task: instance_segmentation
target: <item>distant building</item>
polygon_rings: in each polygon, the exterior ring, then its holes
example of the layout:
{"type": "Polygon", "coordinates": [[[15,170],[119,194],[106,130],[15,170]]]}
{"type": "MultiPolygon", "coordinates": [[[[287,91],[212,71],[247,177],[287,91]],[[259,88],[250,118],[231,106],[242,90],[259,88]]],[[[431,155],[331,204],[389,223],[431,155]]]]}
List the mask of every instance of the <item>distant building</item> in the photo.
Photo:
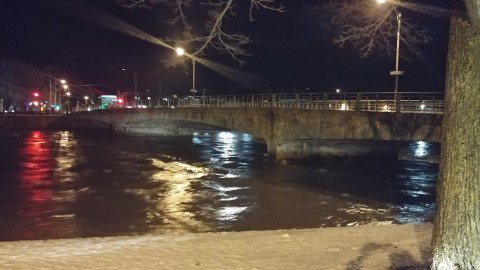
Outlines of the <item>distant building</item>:
{"type": "Polygon", "coordinates": [[[117,105],[117,100],[118,100],[116,95],[102,95],[100,96],[101,102],[100,109],[105,109],[109,108],[114,107],[117,105]]]}

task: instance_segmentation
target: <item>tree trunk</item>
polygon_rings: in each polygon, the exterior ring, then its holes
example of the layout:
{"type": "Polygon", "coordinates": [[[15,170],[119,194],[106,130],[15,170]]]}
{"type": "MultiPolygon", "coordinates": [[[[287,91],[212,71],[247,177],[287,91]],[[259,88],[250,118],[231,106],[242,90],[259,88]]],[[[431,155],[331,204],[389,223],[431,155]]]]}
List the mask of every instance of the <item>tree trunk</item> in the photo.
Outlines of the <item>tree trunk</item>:
{"type": "Polygon", "coordinates": [[[445,107],[443,126],[440,175],[437,190],[437,211],[433,239],[433,250],[431,266],[431,270],[456,269],[480,269],[480,30],[476,29],[463,18],[453,16],[451,23],[449,47],[447,62],[447,71],[445,107]]]}

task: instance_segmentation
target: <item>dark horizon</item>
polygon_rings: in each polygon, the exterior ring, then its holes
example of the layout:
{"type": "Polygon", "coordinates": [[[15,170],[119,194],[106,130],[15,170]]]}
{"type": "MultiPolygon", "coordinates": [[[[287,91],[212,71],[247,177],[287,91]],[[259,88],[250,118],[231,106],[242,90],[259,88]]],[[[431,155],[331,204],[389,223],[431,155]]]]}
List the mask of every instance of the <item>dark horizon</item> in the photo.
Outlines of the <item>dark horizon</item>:
{"type": "MultiPolygon", "coordinates": [[[[133,37],[110,30],[55,7],[57,1],[45,1],[52,4],[45,4],[23,0],[5,2],[0,13],[0,28],[4,36],[0,46],[0,58],[8,63],[17,61],[30,65],[41,72],[48,73],[48,68],[53,68],[59,77],[65,76],[75,84],[92,85],[105,93],[114,94],[120,91],[133,91],[133,78],[131,73],[123,72],[122,68],[132,69],[134,65],[138,75],[138,92],[156,92],[161,88],[163,94],[188,95],[191,87],[191,64],[188,60],[174,68],[166,68],[161,61],[171,57],[172,51],[133,37]]],[[[253,41],[248,47],[251,56],[242,58],[246,63],[242,68],[228,56],[223,56],[209,49],[204,58],[256,76],[264,79],[259,83],[242,85],[198,64],[196,72],[198,90],[207,89],[206,94],[235,94],[283,92],[329,92],[339,88],[344,91],[387,92],[393,90],[393,77],[388,74],[394,67],[394,58],[384,54],[375,54],[363,59],[351,48],[341,48],[331,43],[335,31],[330,31],[323,25],[329,22],[323,14],[307,7],[308,1],[278,1],[286,6],[287,12],[262,11],[256,14],[255,22],[249,23],[247,14],[240,14],[229,23],[229,27],[251,36],[253,41]]],[[[437,18],[423,14],[413,14],[419,23],[428,28],[433,41],[419,47],[415,54],[408,52],[405,46],[399,50],[410,59],[400,59],[400,68],[406,72],[400,79],[400,91],[430,91],[440,92],[444,90],[445,71],[449,18],[437,18]]],[[[149,9],[127,9],[108,1],[84,1],[154,36],[166,35],[161,22],[161,10],[159,6],[149,9]]],[[[24,87],[34,87],[27,83],[24,87]]]]}

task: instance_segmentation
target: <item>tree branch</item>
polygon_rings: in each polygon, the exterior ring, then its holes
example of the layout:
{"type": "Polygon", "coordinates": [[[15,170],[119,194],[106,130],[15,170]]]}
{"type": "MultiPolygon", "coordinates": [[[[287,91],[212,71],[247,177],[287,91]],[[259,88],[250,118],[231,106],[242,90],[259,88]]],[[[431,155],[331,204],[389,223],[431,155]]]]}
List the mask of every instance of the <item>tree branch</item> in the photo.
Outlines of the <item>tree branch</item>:
{"type": "MultiPolygon", "coordinates": [[[[345,0],[341,1],[331,1],[321,7],[332,15],[331,23],[340,27],[339,33],[332,41],[341,47],[350,45],[359,52],[360,56],[365,57],[376,51],[384,51],[390,54],[396,49],[392,44],[396,37],[398,24],[397,15],[399,11],[397,6],[386,4],[380,5],[371,0],[345,0]]],[[[430,40],[425,29],[420,29],[418,25],[411,23],[409,19],[402,16],[401,22],[401,41],[407,44],[407,46],[413,48],[415,44],[429,42],[430,40]]]]}
{"type": "MultiPolygon", "coordinates": [[[[237,0],[204,0],[201,4],[202,9],[197,5],[193,5],[193,0],[110,0],[120,5],[128,8],[143,7],[151,8],[153,4],[162,4],[173,12],[173,16],[165,21],[171,24],[181,23],[184,30],[180,38],[167,38],[167,40],[174,44],[182,44],[195,49],[191,49],[190,55],[194,57],[200,54],[205,53],[206,49],[210,47],[224,54],[228,54],[241,65],[245,62],[240,57],[249,55],[245,47],[250,41],[249,37],[240,33],[228,33],[224,28],[224,24],[229,16],[235,16],[235,4],[242,2],[237,0]],[[200,11],[206,14],[206,20],[201,28],[198,23],[192,23],[187,15],[188,11],[197,13],[200,11]]],[[[253,9],[265,9],[278,12],[285,12],[285,7],[275,4],[275,0],[250,0],[250,9],[249,18],[253,22],[253,9]]]]}

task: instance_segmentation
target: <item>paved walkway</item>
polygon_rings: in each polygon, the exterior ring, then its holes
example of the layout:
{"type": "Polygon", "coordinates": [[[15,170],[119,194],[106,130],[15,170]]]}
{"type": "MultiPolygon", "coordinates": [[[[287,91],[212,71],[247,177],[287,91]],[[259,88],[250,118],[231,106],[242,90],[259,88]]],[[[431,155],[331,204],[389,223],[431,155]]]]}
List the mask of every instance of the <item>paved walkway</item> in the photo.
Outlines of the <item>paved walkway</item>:
{"type": "Polygon", "coordinates": [[[398,267],[425,265],[430,251],[430,242],[432,226],[428,223],[419,225],[384,225],[357,227],[244,232],[226,233],[210,233],[125,237],[92,238],[37,241],[0,242],[0,269],[183,269],[251,269],[309,269],[394,269],[398,267]]]}

